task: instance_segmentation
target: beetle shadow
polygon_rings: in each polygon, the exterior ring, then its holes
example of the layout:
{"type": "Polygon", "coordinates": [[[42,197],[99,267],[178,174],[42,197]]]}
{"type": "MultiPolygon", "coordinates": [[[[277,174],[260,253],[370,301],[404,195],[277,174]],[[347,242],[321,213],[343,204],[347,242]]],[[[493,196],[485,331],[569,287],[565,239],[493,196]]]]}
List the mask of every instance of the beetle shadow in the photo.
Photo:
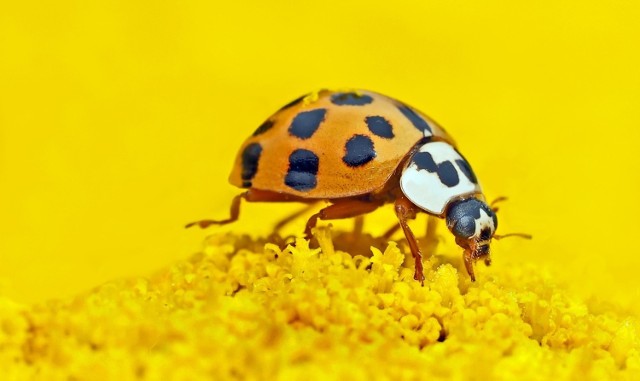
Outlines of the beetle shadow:
{"type": "MultiPolygon", "coordinates": [[[[334,249],[349,253],[353,256],[360,255],[369,258],[373,255],[371,247],[375,247],[383,253],[391,241],[395,242],[399,248],[405,255],[405,259],[402,266],[413,270],[414,266],[414,260],[407,240],[399,235],[393,238],[388,238],[383,235],[377,236],[367,233],[344,230],[331,230],[331,235],[334,247],[334,249]]],[[[429,241],[424,236],[418,239],[420,248],[423,255],[423,262],[425,269],[425,275],[431,271],[436,269],[442,265],[448,264],[456,268],[459,274],[466,273],[465,267],[461,257],[447,252],[446,247],[439,244],[444,243],[445,237],[437,235],[429,241]]],[[[317,245],[315,238],[311,243],[317,245]]]]}

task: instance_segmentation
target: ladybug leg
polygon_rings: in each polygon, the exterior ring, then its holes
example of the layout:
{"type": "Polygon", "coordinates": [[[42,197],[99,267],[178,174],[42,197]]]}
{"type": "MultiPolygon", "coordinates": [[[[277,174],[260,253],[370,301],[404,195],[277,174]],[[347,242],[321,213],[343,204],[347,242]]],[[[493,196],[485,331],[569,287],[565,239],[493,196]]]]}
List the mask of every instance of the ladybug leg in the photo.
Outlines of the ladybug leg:
{"type": "Polygon", "coordinates": [[[498,197],[491,202],[490,207],[494,212],[498,212],[499,209],[500,208],[495,205],[497,204],[505,201],[508,200],[508,197],[504,196],[499,196],[501,197],[498,197]]]}
{"type": "Polygon", "coordinates": [[[414,205],[404,196],[400,196],[396,200],[394,209],[400,225],[403,230],[413,256],[414,257],[415,267],[414,279],[424,284],[424,279],[422,259],[422,255],[417,241],[413,233],[408,225],[407,221],[414,218],[419,209],[414,205]]]}
{"type": "Polygon", "coordinates": [[[208,227],[212,225],[224,225],[233,222],[237,220],[239,216],[241,200],[247,197],[247,192],[243,192],[232,199],[230,210],[230,218],[223,220],[203,220],[192,222],[186,225],[185,228],[189,228],[196,225],[203,229],[208,227]]]}
{"type": "Polygon", "coordinates": [[[317,213],[310,217],[307,223],[305,231],[305,238],[311,239],[312,235],[312,230],[317,224],[318,219],[323,220],[331,220],[355,217],[372,212],[382,205],[383,201],[366,201],[349,199],[351,200],[339,201],[322,209],[317,213]]]}
{"type": "Polygon", "coordinates": [[[396,224],[390,228],[384,233],[382,237],[386,240],[390,240],[393,236],[401,227],[399,224],[396,224]]]}
{"type": "Polygon", "coordinates": [[[308,212],[316,206],[316,203],[310,203],[303,208],[288,216],[281,220],[274,226],[274,230],[275,232],[279,232],[283,227],[292,221],[303,215],[308,212]]]}
{"type": "Polygon", "coordinates": [[[465,267],[469,275],[472,282],[475,282],[476,279],[474,271],[473,264],[472,252],[469,250],[465,250],[463,256],[465,267]]]}
{"type": "Polygon", "coordinates": [[[203,229],[213,225],[224,225],[238,220],[240,211],[240,206],[242,199],[248,202],[280,202],[301,201],[293,196],[272,192],[251,189],[234,197],[231,203],[230,212],[230,217],[224,220],[203,220],[190,223],[185,226],[187,228],[194,226],[198,226],[203,229]]]}
{"type": "Polygon", "coordinates": [[[357,236],[361,235],[363,231],[364,223],[364,217],[363,215],[359,215],[354,218],[354,223],[353,234],[357,236]]]}

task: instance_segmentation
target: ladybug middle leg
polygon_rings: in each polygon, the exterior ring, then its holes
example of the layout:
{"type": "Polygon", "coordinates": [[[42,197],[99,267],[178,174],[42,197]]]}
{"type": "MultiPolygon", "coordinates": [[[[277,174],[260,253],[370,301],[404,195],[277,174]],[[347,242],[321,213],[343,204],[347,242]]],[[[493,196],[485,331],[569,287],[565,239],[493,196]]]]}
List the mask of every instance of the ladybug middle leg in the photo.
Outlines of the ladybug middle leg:
{"type": "Polygon", "coordinates": [[[308,212],[315,207],[316,207],[317,202],[312,202],[310,203],[299,210],[293,213],[279,221],[274,227],[274,232],[279,232],[284,226],[288,224],[292,221],[303,215],[308,212]]]}
{"type": "Polygon", "coordinates": [[[359,236],[362,234],[364,226],[364,217],[363,215],[359,215],[354,218],[354,223],[353,232],[354,236],[359,236]]]}
{"type": "Polygon", "coordinates": [[[366,201],[355,199],[349,199],[345,200],[338,200],[333,204],[326,207],[310,217],[307,223],[305,231],[305,237],[310,240],[312,236],[312,229],[316,226],[318,219],[323,220],[331,220],[355,217],[372,212],[384,204],[383,200],[366,201]]]}
{"type": "Polygon", "coordinates": [[[396,223],[383,234],[382,237],[386,240],[391,240],[394,234],[401,228],[400,224],[396,223]]]}

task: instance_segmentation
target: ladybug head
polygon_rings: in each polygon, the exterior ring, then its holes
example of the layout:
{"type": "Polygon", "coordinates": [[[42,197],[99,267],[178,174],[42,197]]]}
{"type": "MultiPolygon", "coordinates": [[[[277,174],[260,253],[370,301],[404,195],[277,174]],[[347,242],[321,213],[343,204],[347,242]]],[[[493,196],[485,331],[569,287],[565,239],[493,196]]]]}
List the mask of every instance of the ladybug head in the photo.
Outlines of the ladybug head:
{"type": "MultiPolygon", "coordinates": [[[[465,250],[465,260],[468,271],[470,265],[477,259],[484,258],[486,264],[490,264],[490,244],[498,225],[496,213],[485,202],[475,198],[469,198],[451,203],[446,212],[446,221],[448,229],[453,233],[456,238],[456,243],[465,250]]],[[[473,280],[473,272],[471,269],[470,273],[473,280]]]]}

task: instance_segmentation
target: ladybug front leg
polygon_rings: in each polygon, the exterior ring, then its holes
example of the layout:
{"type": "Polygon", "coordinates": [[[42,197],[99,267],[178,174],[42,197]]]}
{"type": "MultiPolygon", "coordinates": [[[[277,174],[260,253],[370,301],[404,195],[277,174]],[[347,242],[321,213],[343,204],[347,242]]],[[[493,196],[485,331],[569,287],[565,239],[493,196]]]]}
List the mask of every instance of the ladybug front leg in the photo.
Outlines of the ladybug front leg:
{"type": "Polygon", "coordinates": [[[310,217],[307,223],[305,231],[305,237],[310,240],[312,236],[312,230],[317,224],[318,219],[323,220],[334,220],[355,217],[372,212],[378,208],[383,204],[383,201],[366,201],[354,199],[349,199],[347,200],[339,201],[322,209],[317,213],[310,217]]]}
{"type": "Polygon", "coordinates": [[[422,259],[422,255],[417,241],[407,222],[410,219],[414,219],[419,209],[404,196],[399,196],[396,200],[394,209],[401,227],[409,244],[413,257],[414,257],[415,267],[414,279],[424,284],[424,279],[422,259]]]}
{"type": "Polygon", "coordinates": [[[463,256],[465,267],[469,275],[472,282],[475,282],[476,279],[473,266],[473,260],[472,251],[470,250],[465,250],[463,256]]]}

